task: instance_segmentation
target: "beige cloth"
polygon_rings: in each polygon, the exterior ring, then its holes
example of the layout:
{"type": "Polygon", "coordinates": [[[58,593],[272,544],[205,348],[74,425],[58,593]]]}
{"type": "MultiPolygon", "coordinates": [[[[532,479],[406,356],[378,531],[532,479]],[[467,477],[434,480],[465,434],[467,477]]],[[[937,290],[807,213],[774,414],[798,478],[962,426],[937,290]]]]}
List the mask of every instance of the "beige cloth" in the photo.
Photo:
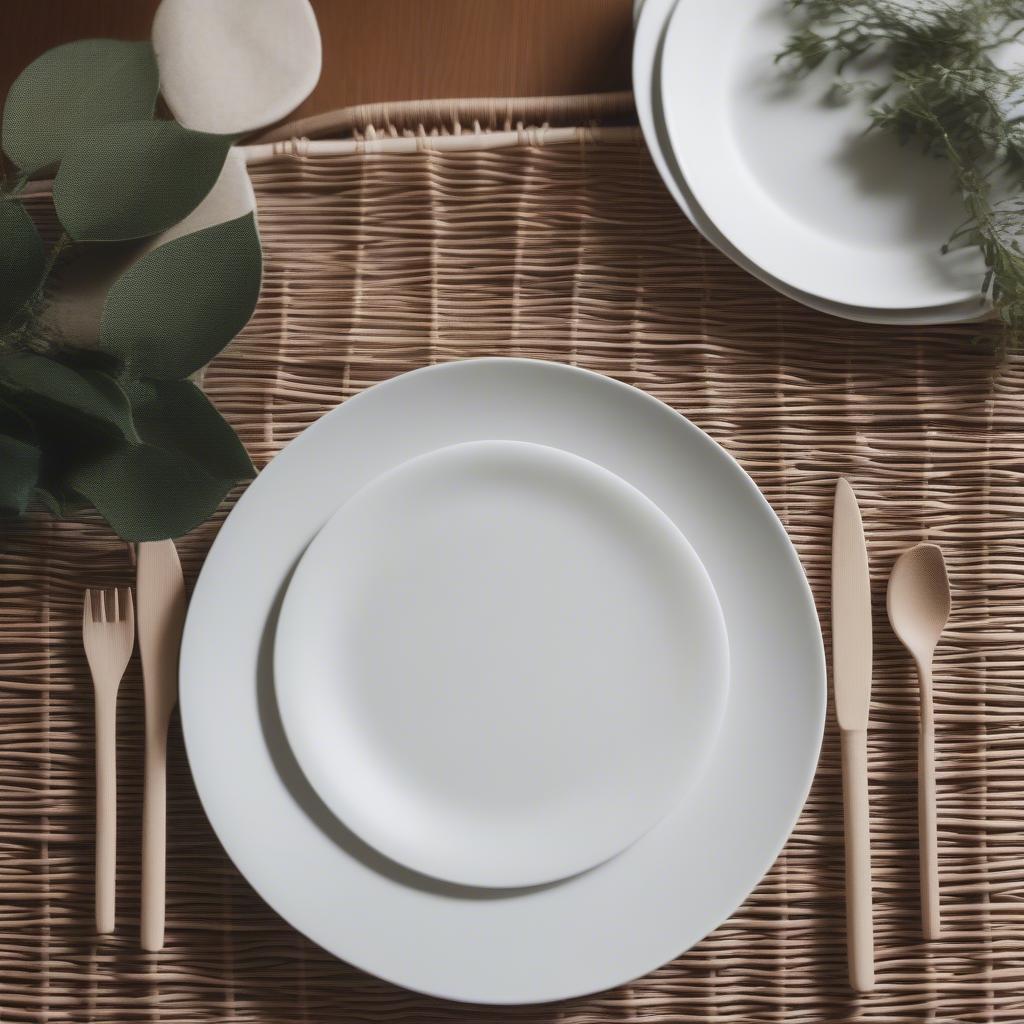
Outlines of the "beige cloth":
{"type": "Polygon", "coordinates": [[[321,71],[321,38],[310,0],[162,0],[153,21],[152,40],[159,68],[161,92],[174,117],[187,128],[222,134],[244,134],[274,123],[287,116],[312,92],[321,71]]]}

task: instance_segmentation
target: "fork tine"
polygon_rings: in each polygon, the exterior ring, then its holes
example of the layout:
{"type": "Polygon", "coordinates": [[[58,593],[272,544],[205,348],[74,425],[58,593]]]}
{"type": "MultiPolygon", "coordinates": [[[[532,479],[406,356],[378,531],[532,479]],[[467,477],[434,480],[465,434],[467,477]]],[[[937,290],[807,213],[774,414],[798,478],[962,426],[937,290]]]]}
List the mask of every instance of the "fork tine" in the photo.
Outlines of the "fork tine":
{"type": "Polygon", "coordinates": [[[124,595],[122,603],[122,608],[124,621],[129,625],[130,629],[134,629],[134,614],[133,595],[130,586],[124,589],[124,595]]]}
{"type": "Polygon", "coordinates": [[[114,587],[112,591],[113,615],[113,621],[117,622],[121,621],[121,617],[119,607],[119,588],[114,587]]]}
{"type": "Polygon", "coordinates": [[[92,621],[92,591],[88,587],[85,591],[83,602],[83,612],[82,621],[83,629],[92,621]]]}

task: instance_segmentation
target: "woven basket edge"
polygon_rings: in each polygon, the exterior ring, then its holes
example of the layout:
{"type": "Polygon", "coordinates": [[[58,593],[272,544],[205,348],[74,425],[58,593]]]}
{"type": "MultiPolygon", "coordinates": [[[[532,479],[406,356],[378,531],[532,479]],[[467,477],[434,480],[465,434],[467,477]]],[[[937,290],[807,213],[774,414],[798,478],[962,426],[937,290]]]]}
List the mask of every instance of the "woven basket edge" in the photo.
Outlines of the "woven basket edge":
{"type": "Polygon", "coordinates": [[[614,92],[563,96],[437,99],[361,104],[287,122],[245,140],[247,144],[272,143],[299,137],[309,139],[359,137],[378,134],[457,132],[469,127],[479,131],[500,131],[517,127],[606,125],[629,124],[637,121],[632,92],[614,92]]]}

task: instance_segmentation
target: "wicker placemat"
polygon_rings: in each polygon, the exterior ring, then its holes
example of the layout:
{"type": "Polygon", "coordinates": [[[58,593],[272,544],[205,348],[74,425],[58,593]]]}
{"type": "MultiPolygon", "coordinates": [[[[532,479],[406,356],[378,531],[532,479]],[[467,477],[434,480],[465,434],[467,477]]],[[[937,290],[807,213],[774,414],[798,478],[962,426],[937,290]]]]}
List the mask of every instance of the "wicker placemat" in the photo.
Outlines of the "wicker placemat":
{"type": "MultiPolygon", "coordinates": [[[[96,522],[5,524],[0,535],[0,1021],[255,1022],[262,1024],[397,1021],[891,1022],[1024,1020],[1024,562],[1024,363],[998,359],[965,328],[919,330],[865,327],[827,318],[784,300],[724,260],[693,231],[665,194],[635,128],[523,134],[506,145],[445,151],[425,122],[406,152],[340,152],[271,156],[252,166],[267,257],[263,295],[253,323],[205,375],[208,391],[240,431],[258,465],[328,409],[368,385],[425,363],[485,354],[523,355],[577,363],[635,384],[683,411],[734,454],[762,487],[798,547],[827,625],[830,509],[836,474],[852,478],[862,502],[876,593],[875,677],[870,744],[878,972],[878,992],[855,999],[845,983],[841,805],[835,728],[830,720],[816,783],[796,832],[768,876],[732,919],[681,959],[626,988],[563,1005],[503,1010],[445,1004],[404,992],[339,963],[297,934],[267,908],[225,857],[198,805],[176,725],[171,746],[168,948],[157,956],[140,954],[137,940],[142,746],[140,676],[134,665],[120,697],[120,835],[117,933],[98,941],[92,934],[92,699],[78,631],[82,587],[132,580],[127,550],[96,522]],[[950,566],[956,601],[936,673],[942,892],[947,936],[930,950],[922,944],[918,920],[915,788],[916,700],[910,664],[885,625],[884,582],[896,553],[926,535],[942,544],[950,566]]],[[[193,580],[222,517],[180,542],[187,575],[193,580]]],[[[384,118],[356,133],[363,139],[390,133],[384,118]]]]}

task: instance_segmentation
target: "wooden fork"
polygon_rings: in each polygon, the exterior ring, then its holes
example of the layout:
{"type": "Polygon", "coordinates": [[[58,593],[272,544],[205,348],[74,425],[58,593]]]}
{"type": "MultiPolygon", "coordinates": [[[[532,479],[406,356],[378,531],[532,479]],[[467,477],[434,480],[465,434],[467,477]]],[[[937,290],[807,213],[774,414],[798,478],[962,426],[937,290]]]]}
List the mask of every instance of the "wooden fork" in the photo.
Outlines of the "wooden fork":
{"type": "Polygon", "coordinates": [[[118,688],[133,651],[135,640],[134,608],[131,589],[85,591],[82,630],[84,646],[94,685],[95,699],[96,783],[96,931],[101,934],[113,932],[115,917],[116,815],[116,703],[118,688]]]}

